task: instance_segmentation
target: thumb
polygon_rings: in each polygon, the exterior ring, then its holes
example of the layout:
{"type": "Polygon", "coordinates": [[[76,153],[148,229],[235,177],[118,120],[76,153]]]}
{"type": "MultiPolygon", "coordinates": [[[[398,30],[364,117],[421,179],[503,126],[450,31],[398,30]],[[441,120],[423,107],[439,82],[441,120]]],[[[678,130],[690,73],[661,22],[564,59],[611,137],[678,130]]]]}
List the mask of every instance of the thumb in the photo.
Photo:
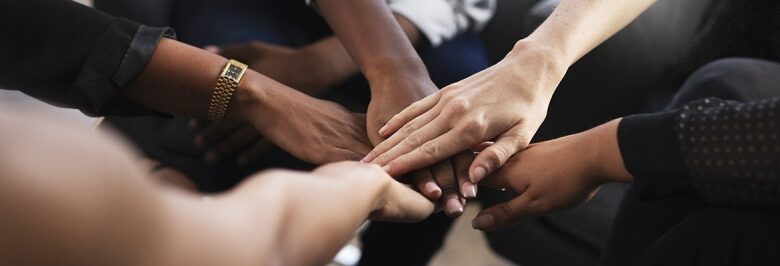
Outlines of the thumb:
{"type": "Polygon", "coordinates": [[[538,200],[533,200],[524,193],[511,200],[495,205],[480,212],[472,222],[472,226],[474,229],[486,231],[505,228],[520,222],[524,218],[536,216],[542,213],[542,209],[539,205],[538,200]]]}
{"type": "Polygon", "coordinates": [[[501,167],[507,162],[507,160],[519,150],[517,137],[513,136],[503,136],[494,143],[483,150],[476,156],[470,167],[469,176],[471,182],[476,184],[487,176],[501,167]]]}

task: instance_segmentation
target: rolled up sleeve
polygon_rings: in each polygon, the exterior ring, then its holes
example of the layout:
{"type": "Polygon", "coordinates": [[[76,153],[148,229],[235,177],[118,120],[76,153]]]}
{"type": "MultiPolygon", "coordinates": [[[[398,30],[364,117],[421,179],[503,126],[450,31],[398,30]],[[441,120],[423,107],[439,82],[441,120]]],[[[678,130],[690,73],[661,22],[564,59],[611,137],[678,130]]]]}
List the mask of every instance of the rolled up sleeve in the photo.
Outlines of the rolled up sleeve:
{"type": "Polygon", "coordinates": [[[5,0],[0,3],[0,24],[5,27],[0,33],[0,74],[0,88],[17,90],[55,105],[79,109],[87,115],[163,115],[129,101],[123,96],[122,89],[131,83],[145,68],[161,38],[175,38],[174,32],[169,28],[148,27],[122,18],[116,18],[71,1],[43,0],[30,1],[22,0],[5,0]]]}

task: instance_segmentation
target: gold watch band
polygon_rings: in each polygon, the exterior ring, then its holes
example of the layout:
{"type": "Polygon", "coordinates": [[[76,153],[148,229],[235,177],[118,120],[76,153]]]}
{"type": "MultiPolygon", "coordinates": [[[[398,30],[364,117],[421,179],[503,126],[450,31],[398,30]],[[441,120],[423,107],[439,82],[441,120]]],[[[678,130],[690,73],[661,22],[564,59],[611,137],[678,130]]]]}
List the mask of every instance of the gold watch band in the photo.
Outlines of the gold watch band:
{"type": "Polygon", "coordinates": [[[220,75],[211,99],[208,111],[208,119],[212,121],[219,121],[223,119],[226,113],[233,94],[237,88],[248,66],[240,62],[230,59],[220,75]]]}

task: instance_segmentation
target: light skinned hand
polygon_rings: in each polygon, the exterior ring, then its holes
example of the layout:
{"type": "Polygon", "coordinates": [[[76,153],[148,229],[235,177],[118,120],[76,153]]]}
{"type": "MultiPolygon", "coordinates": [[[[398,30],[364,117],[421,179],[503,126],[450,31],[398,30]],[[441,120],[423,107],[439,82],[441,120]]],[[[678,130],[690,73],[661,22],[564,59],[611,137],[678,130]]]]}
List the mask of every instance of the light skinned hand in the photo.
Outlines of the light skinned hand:
{"type": "Polygon", "coordinates": [[[355,177],[375,180],[382,187],[380,199],[368,218],[372,220],[394,222],[415,222],[420,221],[428,217],[435,209],[435,204],[410,187],[395,180],[385,172],[377,165],[366,164],[355,162],[339,162],[325,165],[316,169],[311,173],[328,178],[336,178],[355,177]]]}
{"type": "MultiPolygon", "coordinates": [[[[411,172],[407,175],[415,188],[429,199],[439,201],[446,215],[454,218],[463,214],[466,198],[476,198],[477,188],[468,179],[467,171],[470,163],[473,158],[469,152],[451,158],[445,158],[428,168],[419,169],[411,172]]],[[[372,88],[373,91],[383,92],[374,94],[369,105],[367,115],[367,131],[372,143],[376,144],[380,143],[385,139],[377,131],[383,125],[393,116],[415,101],[420,99],[437,91],[436,86],[429,80],[403,79],[395,78],[372,86],[384,88],[372,88]],[[396,91],[404,91],[409,93],[397,93],[389,94],[387,87],[392,88],[396,91]]]]}
{"type": "Polygon", "coordinates": [[[549,141],[532,144],[509,159],[506,165],[493,174],[481,180],[478,184],[490,187],[510,189],[519,194],[515,198],[483,210],[472,222],[473,228],[481,230],[494,230],[508,227],[525,219],[576,206],[591,199],[602,185],[607,182],[631,182],[631,176],[624,166],[617,142],[617,126],[619,119],[591,130],[549,141]]]}
{"type": "Polygon", "coordinates": [[[491,67],[461,81],[453,84],[413,104],[392,118],[392,119],[377,132],[388,139],[377,146],[363,161],[383,165],[391,175],[398,175],[433,164],[486,141],[495,141],[476,157],[469,170],[471,181],[479,179],[501,167],[513,154],[527,146],[543,121],[553,92],[566,72],[547,51],[530,44],[523,46],[522,40],[502,61],[491,67]]]}

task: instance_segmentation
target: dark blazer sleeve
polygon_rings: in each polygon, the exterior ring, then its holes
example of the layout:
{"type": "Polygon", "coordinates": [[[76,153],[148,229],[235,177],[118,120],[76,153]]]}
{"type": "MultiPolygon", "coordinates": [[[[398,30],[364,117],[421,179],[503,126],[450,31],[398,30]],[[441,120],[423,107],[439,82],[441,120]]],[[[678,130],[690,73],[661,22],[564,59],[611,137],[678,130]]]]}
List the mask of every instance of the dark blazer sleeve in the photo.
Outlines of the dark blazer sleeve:
{"type": "Polygon", "coordinates": [[[69,0],[2,0],[0,4],[0,88],[19,90],[29,95],[59,106],[77,108],[89,116],[158,114],[124,98],[121,90],[136,78],[143,70],[154,52],[159,41],[162,37],[175,38],[173,31],[168,28],[147,27],[125,19],[113,17],[69,0]]]}
{"type": "Polygon", "coordinates": [[[780,97],[747,103],[708,98],[693,102],[678,110],[661,113],[630,116],[623,119],[618,130],[619,144],[626,168],[633,174],[640,197],[651,198],[667,197],[675,194],[699,196],[709,203],[743,207],[780,210],[780,97]]]}

